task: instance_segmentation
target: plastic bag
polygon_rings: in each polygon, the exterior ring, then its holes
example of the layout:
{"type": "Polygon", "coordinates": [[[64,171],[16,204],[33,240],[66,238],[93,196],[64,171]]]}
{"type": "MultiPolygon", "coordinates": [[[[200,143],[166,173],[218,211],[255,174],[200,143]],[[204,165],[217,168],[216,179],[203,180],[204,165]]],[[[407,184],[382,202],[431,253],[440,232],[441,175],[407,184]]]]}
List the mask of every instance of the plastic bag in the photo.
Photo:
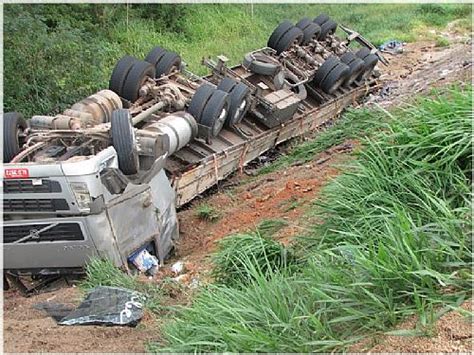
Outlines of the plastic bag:
{"type": "Polygon", "coordinates": [[[91,290],[78,308],[59,321],[58,324],[63,325],[119,325],[136,326],[143,315],[142,302],[146,299],[143,295],[137,292],[123,288],[100,286],[91,290]]]}

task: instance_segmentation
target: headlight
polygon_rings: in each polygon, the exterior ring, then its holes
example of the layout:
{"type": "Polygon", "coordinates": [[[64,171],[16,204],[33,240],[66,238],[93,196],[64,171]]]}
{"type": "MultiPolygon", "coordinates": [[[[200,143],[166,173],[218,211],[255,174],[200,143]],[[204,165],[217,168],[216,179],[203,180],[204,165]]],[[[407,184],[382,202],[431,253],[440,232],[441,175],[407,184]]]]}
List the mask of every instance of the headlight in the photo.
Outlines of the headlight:
{"type": "Polygon", "coordinates": [[[90,207],[91,199],[88,188],[87,189],[87,184],[83,183],[71,183],[71,187],[73,191],[76,201],[78,207],[81,212],[90,212],[90,207]]]}

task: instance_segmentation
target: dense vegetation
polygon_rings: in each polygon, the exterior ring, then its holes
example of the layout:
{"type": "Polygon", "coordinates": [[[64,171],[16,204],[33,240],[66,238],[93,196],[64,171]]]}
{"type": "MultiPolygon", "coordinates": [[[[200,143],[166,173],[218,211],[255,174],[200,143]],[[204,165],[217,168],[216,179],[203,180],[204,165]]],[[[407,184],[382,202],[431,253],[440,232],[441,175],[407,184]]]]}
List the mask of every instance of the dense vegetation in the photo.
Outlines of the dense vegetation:
{"type": "MultiPolygon", "coordinates": [[[[364,144],[356,159],[343,174],[325,188],[322,198],[312,211],[323,223],[315,223],[313,231],[304,237],[286,254],[285,249],[258,233],[226,239],[221,243],[221,249],[214,257],[218,282],[203,289],[190,306],[177,313],[175,320],[164,327],[165,344],[153,344],[150,350],[178,352],[320,352],[341,350],[365,336],[389,329],[406,316],[416,314],[420,317],[416,334],[429,334],[431,323],[445,312],[459,306],[471,293],[472,272],[471,217],[471,183],[472,153],[471,149],[472,91],[471,87],[454,89],[429,99],[420,99],[414,106],[391,113],[379,111],[359,111],[360,120],[369,120],[379,128],[364,144]]],[[[404,331],[391,332],[402,336],[404,331]]]]}
{"type": "Polygon", "coordinates": [[[292,5],[274,4],[270,5],[232,4],[197,5],[119,4],[112,5],[96,4],[63,4],[57,5],[35,4],[6,4],[4,8],[4,99],[5,111],[17,110],[27,115],[58,113],[76,101],[108,85],[109,76],[116,61],[126,53],[142,59],[153,46],[160,45],[180,53],[193,71],[203,74],[205,69],[199,64],[203,56],[224,54],[230,58],[232,63],[239,62],[244,53],[266,44],[267,38],[278,22],[286,18],[296,21],[305,16],[313,17],[322,12],[326,12],[340,22],[357,29],[376,44],[392,38],[410,41],[422,36],[430,36],[427,28],[440,27],[455,19],[463,19],[461,25],[470,28],[471,5],[424,4],[416,5],[395,4],[351,5],[296,4],[292,5]]]}

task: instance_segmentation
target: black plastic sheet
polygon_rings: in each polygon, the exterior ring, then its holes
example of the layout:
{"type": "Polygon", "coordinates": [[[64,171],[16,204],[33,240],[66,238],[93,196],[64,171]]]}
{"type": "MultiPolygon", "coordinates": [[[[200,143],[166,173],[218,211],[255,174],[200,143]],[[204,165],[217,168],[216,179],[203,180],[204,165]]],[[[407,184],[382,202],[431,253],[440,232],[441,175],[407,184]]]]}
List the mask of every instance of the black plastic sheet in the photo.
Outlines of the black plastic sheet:
{"type": "Polygon", "coordinates": [[[58,324],[63,325],[117,325],[136,326],[143,315],[142,303],[145,299],[143,295],[137,292],[123,288],[100,286],[91,290],[78,308],[59,321],[58,324]]]}

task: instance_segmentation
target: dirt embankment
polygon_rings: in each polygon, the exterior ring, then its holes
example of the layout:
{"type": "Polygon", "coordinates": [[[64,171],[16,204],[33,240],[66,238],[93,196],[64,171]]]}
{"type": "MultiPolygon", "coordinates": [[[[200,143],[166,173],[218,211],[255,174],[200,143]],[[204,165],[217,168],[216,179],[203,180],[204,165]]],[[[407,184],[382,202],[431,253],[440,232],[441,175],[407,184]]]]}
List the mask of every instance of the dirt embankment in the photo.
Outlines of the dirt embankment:
{"type": "MultiPolygon", "coordinates": [[[[180,212],[181,239],[177,249],[177,258],[185,262],[190,276],[205,275],[208,265],[206,258],[215,247],[215,241],[229,234],[252,229],[264,219],[278,218],[286,220],[289,224],[277,235],[284,242],[305,229],[305,221],[300,218],[310,202],[318,197],[321,187],[336,176],[339,172],[338,164],[350,158],[348,152],[356,146],[356,142],[346,142],[319,155],[309,163],[290,167],[284,170],[258,177],[236,176],[230,181],[240,181],[234,189],[224,189],[204,199],[206,203],[212,206],[220,212],[221,218],[215,222],[200,221],[192,207],[180,212]]],[[[103,327],[60,327],[46,314],[33,308],[34,304],[47,301],[77,304],[81,296],[76,288],[69,287],[25,299],[15,291],[4,292],[4,351],[12,352],[144,352],[144,343],[157,338],[157,328],[152,318],[146,317],[137,328],[103,327]]],[[[471,69],[471,45],[457,44],[447,48],[435,48],[433,43],[415,43],[407,46],[404,54],[392,57],[387,55],[391,67],[382,69],[385,86],[380,95],[371,96],[368,104],[390,105],[402,102],[415,94],[436,85],[465,80],[470,81],[471,69]]],[[[445,315],[437,330],[441,337],[422,339],[428,343],[420,343],[410,338],[386,337],[381,344],[372,346],[372,351],[465,351],[470,348],[458,346],[457,339],[462,340],[462,344],[468,344],[470,333],[454,314],[445,315]]],[[[194,205],[204,202],[194,201],[194,205]]]]}

